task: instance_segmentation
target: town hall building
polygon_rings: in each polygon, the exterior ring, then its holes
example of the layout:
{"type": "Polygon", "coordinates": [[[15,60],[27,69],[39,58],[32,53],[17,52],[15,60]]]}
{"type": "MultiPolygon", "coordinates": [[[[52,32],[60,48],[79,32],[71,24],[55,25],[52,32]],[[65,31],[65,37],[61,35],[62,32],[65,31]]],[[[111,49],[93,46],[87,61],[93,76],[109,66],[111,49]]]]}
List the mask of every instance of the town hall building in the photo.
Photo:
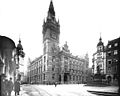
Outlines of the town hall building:
{"type": "Polygon", "coordinates": [[[43,26],[43,32],[42,30],[43,38],[43,55],[39,57],[34,60],[29,62],[27,76],[29,83],[49,84],[52,84],[56,82],[59,83],[65,83],[69,84],[74,83],[82,83],[86,82],[87,74],[87,70],[89,65],[89,61],[88,54],[86,54],[83,58],[78,56],[75,56],[71,53],[70,52],[67,42],[62,46],[62,49],[59,45],[60,29],[59,19],[58,22],[55,17],[55,12],[52,0],[50,3],[50,4],[47,17],[45,21],[44,19],[43,26]]]}

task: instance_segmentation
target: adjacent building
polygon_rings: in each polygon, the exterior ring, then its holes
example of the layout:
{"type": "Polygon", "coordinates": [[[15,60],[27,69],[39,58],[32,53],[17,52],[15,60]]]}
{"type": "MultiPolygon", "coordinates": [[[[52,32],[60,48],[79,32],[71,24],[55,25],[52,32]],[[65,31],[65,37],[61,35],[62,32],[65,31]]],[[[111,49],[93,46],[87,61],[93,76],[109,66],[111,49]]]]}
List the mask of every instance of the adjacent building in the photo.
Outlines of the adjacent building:
{"type": "Polygon", "coordinates": [[[117,81],[119,74],[118,75],[119,71],[120,57],[120,37],[110,41],[108,41],[108,43],[105,47],[104,44],[102,41],[101,37],[100,36],[99,43],[97,45],[97,50],[93,55],[92,63],[93,61],[92,71],[93,75],[97,74],[98,72],[98,67],[99,65],[100,74],[104,74],[106,78],[107,81],[108,79],[112,82],[110,83],[117,84],[117,81]]]}
{"type": "Polygon", "coordinates": [[[72,55],[72,53],[70,53],[70,51],[68,47],[67,42],[62,46],[64,47],[59,47],[60,28],[59,20],[57,21],[55,17],[55,13],[53,3],[51,0],[48,12],[48,16],[47,17],[45,21],[44,19],[43,26],[43,32],[42,30],[43,36],[43,55],[30,62],[29,61],[28,69],[28,73],[27,75],[29,83],[33,83],[48,84],[52,84],[56,82],[59,83],[82,83],[86,82],[87,72],[86,72],[88,67],[89,61],[88,55],[86,54],[87,55],[83,58],[81,58],[77,56],[72,55]]]}
{"type": "Polygon", "coordinates": [[[106,47],[106,63],[107,71],[106,69],[107,73],[107,76],[109,76],[109,79],[110,77],[113,82],[116,82],[116,80],[119,74],[118,70],[119,71],[118,67],[119,69],[120,59],[120,37],[113,40],[109,41],[108,42],[108,43],[106,47]]]}
{"type": "Polygon", "coordinates": [[[106,74],[106,55],[104,43],[103,44],[101,36],[97,45],[97,50],[93,55],[93,59],[92,60],[93,64],[92,69],[93,73],[92,71],[93,74],[97,74],[99,69],[100,74],[106,74]]]}
{"type": "Polygon", "coordinates": [[[14,56],[15,52],[15,48],[16,48],[14,41],[12,39],[5,36],[0,36],[0,75],[3,74],[5,74],[9,79],[10,75],[12,78],[14,75],[14,71],[15,67],[14,69],[15,63],[14,56]]]}

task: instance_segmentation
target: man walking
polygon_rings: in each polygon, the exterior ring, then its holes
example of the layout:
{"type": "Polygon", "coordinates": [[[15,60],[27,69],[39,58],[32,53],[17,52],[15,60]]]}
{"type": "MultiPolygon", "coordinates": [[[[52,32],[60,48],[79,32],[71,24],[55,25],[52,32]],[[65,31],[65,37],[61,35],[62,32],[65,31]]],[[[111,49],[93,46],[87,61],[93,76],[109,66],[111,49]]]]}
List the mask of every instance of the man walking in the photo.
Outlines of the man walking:
{"type": "Polygon", "coordinates": [[[6,76],[7,75],[3,74],[1,76],[1,96],[7,96],[7,86],[8,80],[7,82],[6,76]]]}
{"type": "Polygon", "coordinates": [[[18,95],[19,95],[20,87],[20,81],[17,79],[14,84],[14,86],[15,96],[18,95]]]}
{"type": "Polygon", "coordinates": [[[10,78],[10,80],[8,82],[8,96],[11,96],[11,93],[13,89],[13,85],[12,78],[10,78]]]}

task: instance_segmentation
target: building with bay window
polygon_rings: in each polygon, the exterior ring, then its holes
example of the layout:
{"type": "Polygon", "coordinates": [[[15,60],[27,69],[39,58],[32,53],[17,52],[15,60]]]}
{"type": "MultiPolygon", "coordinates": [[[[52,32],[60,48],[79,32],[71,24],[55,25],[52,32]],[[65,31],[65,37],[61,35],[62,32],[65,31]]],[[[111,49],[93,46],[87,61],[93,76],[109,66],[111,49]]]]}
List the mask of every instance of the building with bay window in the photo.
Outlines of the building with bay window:
{"type": "Polygon", "coordinates": [[[103,44],[102,39],[100,36],[99,43],[97,45],[97,50],[93,55],[93,59],[92,60],[93,64],[92,69],[93,73],[92,71],[93,74],[97,74],[98,68],[100,69],[100,74],[104,74],[102,75],[106,74],[106,55],[104,43],[103,44]]]}

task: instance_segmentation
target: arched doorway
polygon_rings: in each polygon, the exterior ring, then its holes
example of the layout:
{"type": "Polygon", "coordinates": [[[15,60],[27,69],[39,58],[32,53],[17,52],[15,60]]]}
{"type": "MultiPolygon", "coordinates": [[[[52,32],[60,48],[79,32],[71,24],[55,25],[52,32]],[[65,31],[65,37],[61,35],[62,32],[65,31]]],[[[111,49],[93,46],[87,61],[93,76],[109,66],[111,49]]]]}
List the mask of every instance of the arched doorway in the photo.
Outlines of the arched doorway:
{"type": "Polygon", "coordinates": [[[109,75],[107,78],[108,84],[110,84],[112,77],[109,75]]]}

